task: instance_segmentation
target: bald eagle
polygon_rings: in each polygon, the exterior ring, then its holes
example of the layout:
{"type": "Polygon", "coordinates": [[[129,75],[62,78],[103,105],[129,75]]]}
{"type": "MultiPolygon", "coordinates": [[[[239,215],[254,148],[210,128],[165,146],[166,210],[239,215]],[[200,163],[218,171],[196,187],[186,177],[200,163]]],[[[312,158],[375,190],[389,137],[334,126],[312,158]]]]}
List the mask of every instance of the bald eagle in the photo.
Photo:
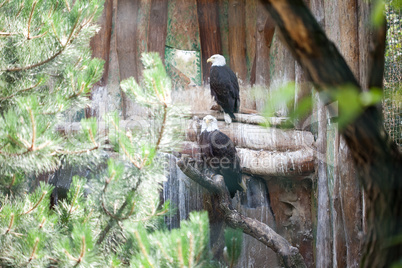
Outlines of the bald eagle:
{"type": "Polygon", "coordinates": [[[216,174],[219,174],[223,176],[225,184],[228,189],[231,196],[233,198],[237,190],[242,191],[244,187],[242,183],[242,176],[240,164],[240,160],[237,154],[236,148],[230,138],[225,134],[219,131],[216,118],[210,115],[208,115],[203,118],[199,143],[202,155],[206,167],[216,174]]]}
{"type": "Polygon", "coordinates": [[[230,124],[235,117],[234,113],[238,113],[240,104],[239,91],[239,87],[237,78],[235,74],[226,64],[225,58],[221,55],[215,54],[208,59],[207,62],[211,62],[212,64],[210,71],[210,84],[211,94],[215,101],[220,105],[224,112],[224,116],[226,124],[230,124]]]}

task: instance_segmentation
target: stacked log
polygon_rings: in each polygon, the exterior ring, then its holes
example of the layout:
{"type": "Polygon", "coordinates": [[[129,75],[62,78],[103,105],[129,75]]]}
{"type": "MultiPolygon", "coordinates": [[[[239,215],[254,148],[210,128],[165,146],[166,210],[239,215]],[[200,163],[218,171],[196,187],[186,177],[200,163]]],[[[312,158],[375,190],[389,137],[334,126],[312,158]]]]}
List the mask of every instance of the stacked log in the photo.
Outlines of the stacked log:
{"type": "MultiPolygon", "coordinates": [[[[248,174],[260,176],[265,178],[283,176],[306,176],[310,175],[314,172],[315,150],[314,138],[311,132],[291,129],[282,129],[274,127],[268,127],[252,124],[235,122],[227,126],[223,121],[218,121],[218,128],[224,133],[233,141],[237,149],[238,154],[240,158],[243,172],[248,174]]],[[[186,137],[187,141],[183,142],[181,153],[187,154],[195,158],[201,153],[197,143],[197,137],[201,128],[194,127],[198,122],[192,121],[186,133],[186,137]]],[[[236,117],[238,121],[257,121],[262,120],[262,116],[253,115],[255,120],[251,120],[252,116],[237,114],[236,117]]],[[[265,121],[275,121],[275,119],[265,119],[265,121]]],[[[218,119],[223,120],[223,116],[218,116],[218,119]]],[[[198,116],[203,113],[197,113],[198,116]]],[[[287,121],[283,118],[282,121],[287,121]]]]}

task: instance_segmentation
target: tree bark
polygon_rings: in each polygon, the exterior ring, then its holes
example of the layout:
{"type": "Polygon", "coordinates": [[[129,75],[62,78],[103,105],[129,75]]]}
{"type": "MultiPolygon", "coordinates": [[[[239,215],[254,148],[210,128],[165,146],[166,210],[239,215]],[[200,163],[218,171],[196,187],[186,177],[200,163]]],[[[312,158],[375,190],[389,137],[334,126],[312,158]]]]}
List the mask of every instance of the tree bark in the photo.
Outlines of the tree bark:
{"type": "MultiPolygon", "coordinates": [[[[367,231],[361,267],[388,267],[394,262],[399,260],[402,249],[402,243],[391,244],[390,241],[402,233],[402,158],[396,145],[389,138],[383,126],[381,112],[376,106],[369,106],[353,121],[342,130],[342,134],[351,152],[358,174],[359,179],[363,186],[368,201],[367,218],[367,231]]],[[[318,85],[317,90],[336,91],[338,87],[347,84],[352,85],[361,90],[359,83],[333,43],[329,41],[308,9],[301,0],[265,0],[265,5],[277,24],[289,49],[314,82],[318,85]]]]}
{"type": "Polygon", "coordinates": [[[258,0],[257,7],[258,5],[257,16],[256,43],[256,57],[255,62],[256,65],[255,84],[268,87],[270,84],[270,53],[271,45],[273,38],[275,30],[275,23],[268,13],[264,8],[261,2],[258,0]]]}
{"type": "Polygon", "coordinates": [[[222,49],[220,29],[219,18],[218,2],[211,0],[197,0],[197,8],[199,27],[200,32],[201,54],[202,77],[203,77],[204,84],[208,84],[209,73],[210,67],[206,61],[209,57],[215,54],[222,54],[222,49]]]}
{"type": "Polygon", "coordinates": [[[92,56],[95,58],[100,58],[105,61],[104,66],[104,72],[102,78],[99,83],[102,87],[107,84],[107,82],[109,63],[110,45],[112,28],[113,6],[113,0],[105,0],[104,7],[102,15],[100,19],[100,30],[91,40],[90,44],[92,51],[92,56]]]}
{"type": "MultiPolygon", "coordinates": [[[[137,55],[137,20],[138,16],[139,0],[118,0],[117,6],[116,23],[116,49],[118,58],[120,75],[120,81],[133,76],[138,82],[138,71],[139,61],[137,55]]],[[[130,117],[130,111],[133,110],[134,105],[122,91],[123,113],[124,118],[130,117]]]]}
{"type": "Polygon", "coordinates": [[[243,232],[253,237],[267,246],[277,253],[286,267],[306,267],[304,260],[297,248],[290,245],[287,240],[278,234],[266,224],[251,218],[245,217],[232,207],[228,192],[225,188],[223,182],[223,178],[220,176],[214,176],[215,180],[214,180],[203,175],[196,169],[189,164],[184,158],[176,163],[184,174],[211,192],[216,194],[219,205],[217,206],[226,224],[233,228],[238,228],[243,230],[243,232]]]}
{"type": "Polygon", "coordinates": [[[229,20],[229,44],[230,66],[233,71],[237,75],[240,80],[239,82],[245,82],[247,77],[246,47],[246,29],[245,6],[245,0],[229,0],[228,16],[229,20]]]}
{"type": "MultiPolygon", "coordinates": [[[[104,87],[107,83],[109,72],[109,64],[110,46],[112,29],[113,7],[113,0],[105,0],[103,12],[99,22],[100,29],[98,33],[91,39],[90,44],[92,51],[92,56],[95,58],[99,58],[104,60],[104,71],[101,80],[93,86],[90,97],[92,101],[96,95],[99,94],[100,88],[104,87]]],[[[94,117],[100,116],[99,108],[96,102],[96,104],[89,108],[85,108],[85,114],[87,118],[89,117],[96,116],[94,117]]]]}
{"type": "Polygon", "coordinates": [[[333,244],[331,224],[332,222],[331,215],[330,202],[329,198],[330,192],[328,188],[327,167],[327,137],[326,132],[327,132],[326,109],[320,100],[318,100],[317,115],[318,113],[318,127],[320,131],[317,142],[317,164],[318,168],[317,189],[318,193],[317,198],[317,225],[316,248],[316,267],[333,267],[333,253],[332,242],[333,244]]]}
{"type": "Polygon", "coordinates": [[[153,51],[158,52],[164,63],[165,50],[165,46],[167,33],[168,7],[168,1],[164,0],[151,0],[151,7],[149,23],[148,28],[148,38],[147,47],[149,52],[153,51]]]}

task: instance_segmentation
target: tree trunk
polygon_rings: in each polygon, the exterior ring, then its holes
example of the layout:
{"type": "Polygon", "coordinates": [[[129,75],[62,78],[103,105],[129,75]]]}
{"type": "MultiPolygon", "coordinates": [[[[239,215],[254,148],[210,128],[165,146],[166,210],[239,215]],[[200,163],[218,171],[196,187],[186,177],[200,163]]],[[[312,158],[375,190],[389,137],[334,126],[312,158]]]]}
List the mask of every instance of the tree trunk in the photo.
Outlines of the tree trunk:
{"type": "MultiPolygon", "coordinates": [[[[363,250],[362,267],[388,267],[394,262],[399,260],[402,249],[402,243],[389,244],[391,240],[402,233],[402,159],[397,147],[389,138],[383,126],[381,112],[376,106],[369,106],[357,118],[342,130],[342,134],[351,152],[358,174],[359,179],[363,186],[367,200],[367,234],[365,238],[365,246],[363,250]]],[[[332,42],[329,41],[307,8],[301,0],[265,0],[266,7],[275,20],[281,31],[285,42],[292,53],[314,82],[318,85],[317,90],[337,91],[337,87],[347,84],[360,88],[357,80],[341,55],[332,42]]]]}
{"type": "Polygon", "coordinates": [[[229,0],[228,16],[229,18],[229,44],[230,66],[234,73],[236,73],[241,82],[245,82],[247,77],[246,47],[246,29],[245,6],[245,0],[229,0]]]}
{"type": "MultiPolygon", "coordinates": [[[[104,4],[104,9],[101,17],[99,21],[100,31],[91,39],[90,44],[92,51],[92,56],[95,58],[99,58],[104,60],[104,71],[101,80],[93,86],[90,97],[92,101],[98,95],[102,94],[102,88],[107,85],[109,72],[109,64],[110,46],[112,29],[113,7],[113,0],[106,0],[104,4]]],[[[87,118],[89,117],[96,116],[94,117],[100,116],[99,107],[98,103],[94,103],[92,107],[85,109],[85,114],[87,118]]]]}
{"type": "MultiPolygon", "coordinates": [[[[137,55],[137,20],[138,16],[139,0],[118,0],[117,6],[116,23],[116,49],[118,58],[120,75],[120,81],[133,76],[138,82],[138,71],[139,61],[137,55]]],[[[124,118],[131,116],[130,111],[134,108],[133,104],[122,91],[123,113],[124,118]]]]}
{"type": "Polygon", "coordinates": [[[100,30],[91,40],[90,44],[92,51],[92,56],[95,58],[100,58],[105,61],[104,66],[104,72],[102,78],[99,83],[99,84],[103,86],[107,84],[108,71],[109,67],[109,63],[110,45],[112,28],[113,6],[113,0],[106,0],[104,4],[104,10],[101,18],[100,19],[100,30]]]}
{"type": "Polygon", "coordinates": [[[206,60],[211,56],[215,54],[222,54],[222,49],[220,29],[219,18],[218,2],[211,0],[197,0],[197,8],[199,27],[200,34],[201,52],[201,59],[202,73],[204,84],[208,82],[210,66],[207,64],[206,60]]]}
{"type": "Polygon", "coordinates": [[[257,19],[256,40],[256,60],[255,58],[256,65],[255,84],[263,86],[269,86],[270,82],[270,53],[271,45],[273,38],[275,30],[275,23],[272,19],[268,13],[263,7],[260,1],[258,1],[257,19]]]}
{"type": "Polygon", "coordinates": [[[151,8],[148,29],[148,40],[147,44],[148,52],[154,51],[159,53],[160,56],[164,63],[165,50],[165,46],[167,33],[168,7],[168,1],[162,0],[151,0],[151,8]]]}

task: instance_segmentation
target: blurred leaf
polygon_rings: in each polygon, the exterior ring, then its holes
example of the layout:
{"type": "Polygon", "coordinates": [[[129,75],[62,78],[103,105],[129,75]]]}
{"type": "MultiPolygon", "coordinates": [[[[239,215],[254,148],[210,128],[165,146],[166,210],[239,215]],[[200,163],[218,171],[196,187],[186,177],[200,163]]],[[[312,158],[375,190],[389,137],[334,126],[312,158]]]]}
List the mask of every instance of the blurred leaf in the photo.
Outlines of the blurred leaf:
{"type": "Polygon", "coordinates": [[[401,10],[402,8],[402,0],[393,0],[391,1],[391,5],[394,9],[401,10]]]}
{"type": "Polygon", "coordinates": [[[373,26],[378,26],[382,25],[385,21],[385,4],[383,0],[376,0],[374,4],[373,10],[372,13],[372,23],[375,25],[373,26]]]}
{"type": "Polygon", "coordinates": [[[374,105],[380,102],[382,102],[381,101],[383,97],[383,90],[382,90],[378,88],[371,88],[369,91],[363,92],[360,95],[360,101],[362,105],[366,107],[369,106],[374,105]]]}
{"type": "MultiPolygon", "coordinates": [[[[260,97],[267,99],[267,103],[266,104],[263,111],[263,116],[266,117],[271,117],[275,116],[275,112],[282,107],[287,107],[292,105],[294,101],[295,92],[296,88],[294,82],[290,82],[281,86],[277,89],[274,91],[270,93],[268,98],[266,94],[262,95],[261,96],[261,92],[254,93],[260,97]]],[[[267,127],[269,126],[268,124],[267,127]]]]}

